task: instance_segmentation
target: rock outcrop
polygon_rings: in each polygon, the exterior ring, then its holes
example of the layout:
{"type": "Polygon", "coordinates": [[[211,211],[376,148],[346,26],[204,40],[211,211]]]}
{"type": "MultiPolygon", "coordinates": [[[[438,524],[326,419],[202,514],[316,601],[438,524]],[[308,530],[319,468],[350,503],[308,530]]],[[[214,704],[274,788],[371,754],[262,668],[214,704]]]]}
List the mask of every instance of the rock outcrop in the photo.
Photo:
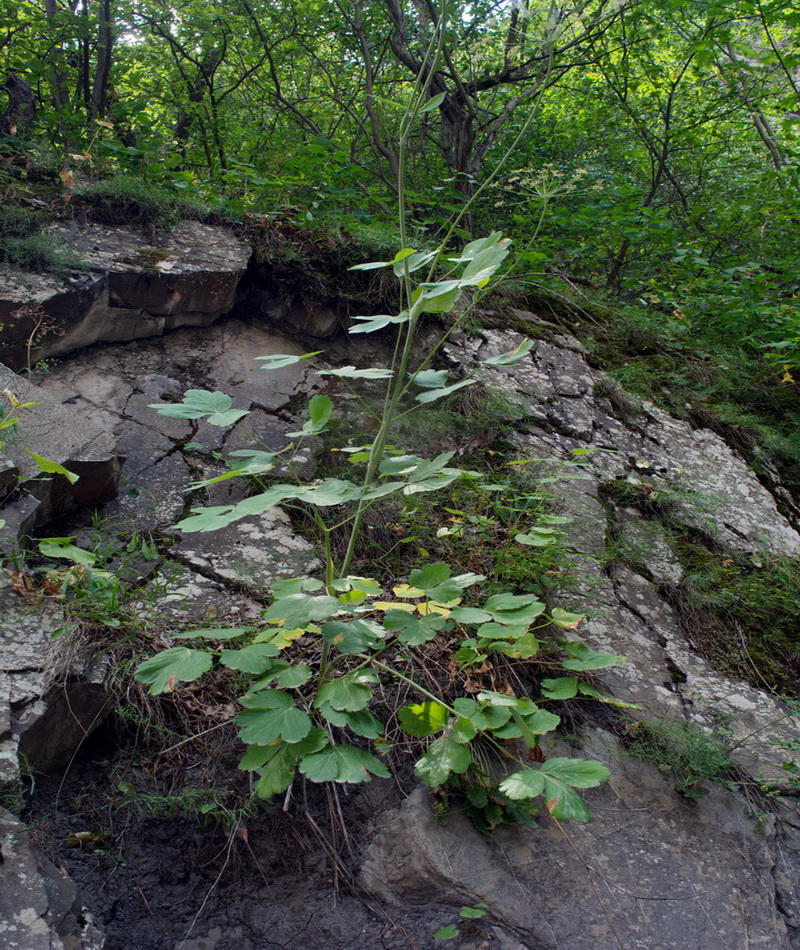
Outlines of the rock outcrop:
{"type": "Polygon", "coordinates": [[[250,248],[226,229],[187,221],[180,223],[155,248],[140,230],[128,227],[81,226],[75,223],[54,228],[55,234],[86,261],[86,271],[64,280],[47,275],[25,274],[8,267],[0,267],[3,287],[0,291],[0,324],[3,328],[0,359],[15,369],[101,341],[124,341],[159,335],[180,326],[208,326],[234,306],[237,288],[250,258],[250,248]]]}
{"type": "MultiPolygon", "coordinates": [[[[361,886],[400,915],[414,908],[486,904],[496,946],[548,950],[679,950],[798,950],[800,944],[800,820],[788,799],[762,798],[760,788],[779,781],[800,743],[800,722],[780,696],[721,674],[697,649],[672,596],[685,579],[686,566],[674,538],[683,531],[704,541],[721,556],[798,555],[800,539],[785,500],[719,437],[627,396],[589,365],[581,343],[549,326],[527,359],[512,367],[485,368],[480,359],[516,348],[520,335],[488,331],[447,344],[446,357],[524,407],[516,445],[553,483],[553,503],[572,520],[564,535],[573,582],[558,593],[558,604],[587,616],[574,636],[595,649],[627,656],[627,662],[597,673],[597,682],[630,706],[628,724],[667,722],[697,730],[712,741],[723,724],[731,766],[725,784],[707,783],[706,798],[682,796],[668,770],[632,757],[613,713],[577,728],[568,753],[602,758],[612,770],[611,782],[586,794],[595,818],[591,825],[562,828],[543,811],[538,829],[504,829],[485,839],[467,823],[456,802],[446,825],[435,823],[425,793],[416,790],[398,809],[376,816],[361,876],[361,886]],[[628,555],[610,563],[611,544],[628,555]]],[[[313,570],[314,551],[277,509],[214,533],[182,536],[171,528],[194,502],[186,486],[224,472],[220,456],[255,443],[273,450],[286,444],[303,400],[320,382],[301,363],[265,374],[252,357],[303,349],[259,321],[281,317],[266,297],[247,319],[217,319],[231,303],[247,253],[233,238],[221,239],[195,271],[177,233],[170,257],[130,263],[146,247],[138,235],[107,228],[103,276],[86,278],[91,319],[66,299],[79,288],[42,284],[34,303],[64,314],[65,336],[52,338],[53,354],[93,340],[137,339],[185,323],[188,327],[157,339],[99,347],[68,358],[37,379],[42,399],[64,412],[61,430],[80,429],[95,463],[113,467],[117,452],[127,457],[118,495],[103,508],[108,535],[156,532],[174,572],[141,608],[141,616],[253,618],[259,611],[258,599],[276,578],[313,570]],[[174,400],[191,387],[226,392],[251,415],[238,433],[158,415],[149,406],[174,400]]],[[[66,706],[59,707],[43,652],[59,606],[32,607],[5,590],[10,648],[2,681],[9,713],[3,724],[3,763],[13,771],[18,746],[40,761],[42,770],[59,768],[38,701],[44,692],[55,708],[83,708],[77,731],[85,734],[104,708],[89,691],[77,702],[68,689],[93,686],[91,674],[70,673],[56,681],[66,706]]],[[[225,480],[209,487],[200,504],[224,505],[239,501],[245,489],[225,480]]],[[[246,944],[242,921],[230,919],[218,936],[246,944]]],[[[78,447],[53,451],[70,470],[83,458],[78,447]]],[[[24,452],[12,456],[6,480],[26,474],[24,452]]],[[[305,477],[314,477],[314,459],[295,458],[305,477]]],[[[18,365],[26,348],[24,335],[15,338],[18,365]]],[[[38,903],[34,922],[50,918],[38,903]]],[[[56,503],[36,498],[44,513],[56,503]]]]}
{"type": "Polygon", "coordinates": [[[6,524],[0,528],[0,538],[11,544],[55,517],[81,507],[101,504],[116,496],[122,461],[113,434],[92,425],[76,408],[55,400],[27,378],[19,376],[0,363],[0,401],[5,413],[18,419],[13,430],[4,430],[4,457],[0,457],[0,516],[6,524]],[[76,477],[74,481],[56,471],[45,471],[48,462],[55,463],[76,477]],[[24,406],[15,411],[8,396],[1,395],[4,389],[24,406]]]}

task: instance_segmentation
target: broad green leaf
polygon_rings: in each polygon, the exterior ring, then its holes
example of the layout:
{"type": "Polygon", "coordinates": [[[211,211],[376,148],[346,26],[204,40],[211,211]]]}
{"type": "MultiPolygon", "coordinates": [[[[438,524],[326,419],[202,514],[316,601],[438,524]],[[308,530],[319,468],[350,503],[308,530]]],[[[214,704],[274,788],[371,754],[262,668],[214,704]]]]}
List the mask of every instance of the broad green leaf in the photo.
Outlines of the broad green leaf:
{"type": "Polygon", "coordinates": [[[434,939],[443,941],[457,938],[460,933],[459,928],[455,925],[451,924],[441,928],[433,934],[434,939]]]}
{"type": "Polygon", "coordinates": [[[319,703],[317,707],[320,714],[331,724],[340,728],[347,727],[349,723],[349,716],[356,713],[349,713],[343,710],[336,710],[327,703],[319,703]]]}
{"type": "Polygon", "coordinates": [[[550,532],[545,533],[535,531],[528,533],[520,533],[516,534],[514,540],[518,543],[528,546],[538,547],[542,547],[554,544],[558,542],[558,538],[553,536],[550,532]]]}
{"type": "Polygon", "coordinates": [[[245,517],[260,514],[286,500],[303,497],[309,490],[303,486],[278,485],[259,494],[245,499],[234,506],[213,506],[206,508],[192,509],[192,515],[177,524],[177,528],[185,533],[196,533],[217,530],[245,517]]]}
{"type": "Polygon", "coordinates": [[[477,379],[465,379],[446,387],[438,389],[425,391],[416,396],[416,401],[425,404],[431,403],[445,397],[462,388],[475,384],[477,379]]]}
{"type": "Polygon", "coordinates": [[[491,615],[485,611],[477,608],[456,607],[451,612],[451,619],[459,623],[468,624],[480,624],[491,620],[491,615]]]}
{"type": "Polygon", "coordinates": [[[433,313],[446,313],[452,310],[461,295],[461,286],[459,281],[450,281],[446,290],[436,289],[437,285],[423,285],[415,290],[412,296],[413,303],[421,307],[422,312],[433,313]]]}
{"type": "Polygon", "coordinates": [[[558,757],[545,761],[540,768],[541,773],[547,777],[561,782],[574,788],[587,788],[594,787],[608,780],[610,776],[610,770],[600,762],[593,760],[558,757]]]}
{"type": "Polygon", "coordinates": [[[453,722],[451,729],[451,734],[454,739],[460,743],[467,743],[474,739],[479,730],[471,718],[464,717],[460,717],[453,722]]]}
{"type": "Polygon", "coordinates": [[[476,906],[462,906],[459,912],[459,916],[466,919],[478,919],[484,917],[487,912],[485,908],[487,905],[480,905],[476,906]]]}
{"type": "Polygon", "coordinates": [[[381,474],[390,475],[405,475],[415,471],[422,462],[422,459],[414,455],[402,455],[398,456],[392,456],[382,459],[379,465],[379,470],[381,474]]]}
{"type": "Polygon", "coordinates": [[[492,233],[486,237],[477,239],[470,242],[462,249],[459,256],[447,259],[454,263],[462,263],[474,260],[477,255],[484,251],[509,243],[508,239],[503,238],[502,233],[498,231],[492,233]]]}
{"type": "Polygon", "coordinates": [[[561,677],[563,678],[548,679],[542,680],[540,685],[543,696],[550,699],[570,699],[577,695],[578,687],[577,677],[561,677]]]}
{"type": "Polygon", "coordinates": [[[484,248],[469,261],[462,274],[461,279],[462,284],[483,287],[500,267],[509,252],[510,240],[506,239],[501,239],[491,246],[484,248]]]}
{"type": "Polygon", "coordinates": [[[432,491],[437,491],[449,485],[454,481],[462,476],[462,471],[455,469],[445,469],[433,475],[423,479],[411,478],[403,489],[403,494],[409,495],[432,491]]]}
{"type": "Polygon", "coordinates": [[[283,742],[268,746],[250,746],[238,768],[248,771],[259,771],[260,777],[255,786],[255,792],[261,799],[269,799],[284,792],[291,784],[295,775],[298,758],[291,745],[283,742]]]}
{"type": "Polygon", "coordinates": [[[390,772],[382,762],[363,749],[346,745],[328,746],[328,747],[304,757],[300,760],[298,768],[311,781],[316,783],[331,781],[342,783],[358,783],[370,780],[370,774],[385,778],[390,778],[390,772]]]}
{"type": "Polygon", "coordinates": [[[347,727],[355,734],[368,739],[376,739],[382,735],[384,730],[383,724],[367,709],[348,712],[338,711],[343,721],[336,722],[326,714],[326,710],[333,712],[327,705],[319,711],[334,724],[347,727]]]}
{"type": "Polygon", "coordinates": [[[393,609],[386,612],[384,616],[384,626],[387,630],[398,633],[398,640],[406,645],[417,646],[434,639],[439,631],[448,626],[446,619],[440,615],[432,614],[423,617],[419,617],[402,610],[393,609]]]}
{"type": "Polygon", "coordinates": [[[522,341],[515,350],[489,358],[483,361],[485,365],[496,366],[502,366],[511,365],[520,361],[526,357],[530,352],[533,346],[532,341],[527,339],[522,341]]]}
{"type": "Polygon", "coordinates": [[[275,468],[275,455],[270,453],[252,450],[240,450],[231,452],[231,456],[244,456],[245,460],[240,465],[228,459],[227,464],[233,466],[229,471],[217,476],[192,483],[189,487],[194,490],[235,478],[267,473],[275,468]]]}
{"type": "Polygon", "coordinates": [[[283,688],[297,688],[304,685],[314,675],[314,671],[309,667],[303,664],[291,666],[277,674],[275,680],[276,684],[283,688]]]}
{"type": "Polygon", "coordinates": [[[455,700],[453,706],[460,715],[470,720],[479,731],[491,731],[503,726],[511,717],[511,709],[506,706],[495,706],[487,704],[480,705],[474,700],[461,697],[455,700]]]}
{"type": "Polygon", "coordinates": [[[47,474],[56,474],[61,475],[66,478],[69,483],[73,484],[79,480],[79,476],[65,468],[63,465],[40,455],[26,448],[26,452],[36,464],[41,472],[47,474]]]}
{"type": "Polygon", "coordinates": [[[192,389],[185,392],[181,402],[173,404],[150,404],[148,408],[154,408],[163,416],[180,419],[197,419],[206,416],[209,423],[218,426],[229,426],[250,413],[248,410],[242,410],[232,409],[232,400],[230,396],[219,391],[212,392],[192,389]]]}
{"type": "Polygon", "coordinates": [[[337,598],[327,595],[319,596],[303,593],[286,595],[275,601],[263,615],[265,620],[269,622],[281,622],[284,627],[292,629],[305,627],[312,622],[319,622],[327,620],[339,611],[340,605],[337,598]]]}
{"type": "Polygon", "coordinates": [[[256,794],[265,800],[285,791],[289,786],[295,775],[298,759],[302,756],[324,747],[327,739],[324,730],[314,727],[306,738],[297,743],[278,742],[269,746],[250,746],[239,765],[239,769],[246,771],[258,770],[260,778],[255,787],[256,794]]]}
{"type": "Polygon", "coordinates": [[[582,671],[606,668],[626,661],[626,657],[598,652],[576,641],[559,641],[559,645],[569,654],[571,658],[563,661],[561,665],[566,669],[578,671],[582,671]]]}
{"type": "Polygon", "coordinates": [[[508,642],[502,641],[498,643],[493,643],[488,646],[507,656],[518,659],[528,659],[538,654],[540,648],[540,644],[537,638],[531,634],[524,634],[515,638],[508,642]]]}
{"type": "Polygon", "coordinates": [[[259,674],[271,668],[271,659],[279,655],[279,649],[271,643],[260,643],[250,645],[237,650],[225,650],[221,652],[219,659],[221,664],[226,667],[240,672],[259,674]]]}
{"type": "Polygon", "coordinates": [[[327,702],[333,709],[350,712],[366,708],[372,697],[372,690],[370,684],[375,682],[377,678],[375,674],[366,670],[359,670],[326,682],[320,689],[315,700],[315,706],[327,702]]]}
{"type": "Polygon", "coordinates": [[[438,389],[446,385],[449,374],[447,370],[425,370],[410,375],[411,380],[414,384],[423,388],[438,389]]]}
{"type": "Polygon", "coordinates": [[[309,419],[300,430],[286,433],[289,438],[300,438],[320,434],[325,431],[333,410],[333,402],[329,397],[319,394],[312,397],[309,402],[309,419]]]}
{"type": "Polygon", "coordinates": [[[409,481],[413,482],[427,479],[434,475],[450,470],[446,469],[447,463],[452,459],[454,452],[444,452],[430,460],[420,460],[419,462],[409,474],[409,481]]]}
{"type": "Polygon", "coordinates": [[[418,114],[423,114],[437,109],[443,102],[447,94],[446,92],[442,92],[433,97],[418,110],[418,114]]]}
{"type": "Polygon", "coordinates": [[[399,709],[398,718],[402,729],[409,735],[423,737],[427,737],[443,730],[450,718],[450,714],[446,707],[437,702],[427,701],[418,704],[410,704],[399,709]]]}
{"type": "Polygon", "coordinates": [[[518,625],[507,625],[498,623],[494,621],[477,626],[476,634],[482,642],[495,639],[503,640],[506,639],[515,639],[525,633],[528,629],[528,624],[518,625]]]}
{"type": "Polygon", "coordinates": [[[241,701],[246,707],[234,720],[240,728],[240,738],[247,744],[267,745],[280,739],[290,743],[299,741],[308,735],[312,727],[312,722],[306,713],[294,706],[294,699],[290,694],[276,690],[266,690],[245,696],[241,701]]]}
{"type": "Polygon", "coordinates": [[[467,572],[452,577],[451,580],[458,585],[461,589],[465,589],[476,584],[480,583],[486,579],[485,575],[480,574],[473,572],[467,572]]]}
{"type": "Polygon", "coordinates": [[[256,360],[262,363],[261,369],[275,369],[296,364],[319,355],[323,351],[315,351],[301,355],[272,355],[259,357],[255,357],[256,360]]]}
{"type": "Polygon", "coordinates": [[[357,591],[369,596],[379,595],[382,589],[378,582],[372,578],[368,578],[356,576],[348,576],[348,577],[336,579],[332,585],[335,590],[344,592],[351,591],[357,591]]]}
{"type": "Polygon", "coordinates": [[[135,681],[150,684],[149,694],[154,695],[172,691],[179,682],[189,682],[199,678],[213,666],[213,658],[209,653],[180,646],[162,651],[139,665],[134,675],[135,681]]]}
{"type": "Polygon", "coordinates": [[[587,683],[580,683],[577,690],[582,694],[601,702],[623,708],[641,709],[641,705],[625,702],[618,699],[610,693],[597,687],[587,683]]]}
{"type": "Polygon", "coordinates": [[[537,709],[526,714],[516,709],[512,709],[512,720],[496,730],[495,734],[500,738],[506,739],[523,737],[531,748],[537,744],[537,737],[553,731],[557,728],[561,721],[560,717],[546,710],[537,709]]]}
{"type": "Polygon", "coordinates": [[[396,316],[386,315],[377,315],[373,317],[358,316],[353,318],[362,322],[348,328],[348,334],[368,333],[376,331],[390,325],[406,323],[410,317],[406,312],[396,316]]]}
{"type": "Polygon", "coordinates": [[[41,554],[46,557],[63,558],[84,566],[91,566],[97,559],[97,555],[71,544],[72,538],[49,538],[40,541],[38,547],[41,554]]]}
{"type": "Polygon", "coordinates": [[[468,746],[445,734],[432,742],[425,754],[417,761],[414,772],[430,787],[436,787],[444,783],[452,773],[463,774],[470,766],[472,759],[468,746]]]}
{"type": "Polygon", "coordinates": [[[249,410],[237,409],[232,408],[224,412],[213,413],[207,416],[206,422],[212,425],[220,427],[226,427],[234,424],[244,417],[249,415],[249,410]]]}
{"type": "Polygon", "coordinates": [[[177,529],[185,533],[194,533],[214,531],[227,526],[236,519],[234,512],[236,506],[230,505],[224,506],[212,506],[205,508],[193,508],[189,516],[176,524],[177,529]]]}
{"type": "Polygon", "coordinates": [[[554,817],[560,821],[574,820],[583,823],[591,822],[591,814],[585,803],[573,790],[565,785],[552,781],[545,777],[543,793],[547,809],[554,817]]]}
{"type": "Polygon", "coordinates": [[[364,492],[362,496],[364,500],[372,500],[392,494],[403,490],[407,487],[405,482],[389,482],[375,485],[371,488],[364,492]]]}
{"type": "Polygon", "coordinates": [[[437,251],[421,251],[409,254],[400,261],[395,262],[393,268],[394,272],[398,277],[402,277],[406,272],[410,274],[422,268],[436,257],[438,253],[437,251]]]}
{"type": "Polygon", "coordinates": [[[514,595],[506,593],[494,595],[487,599],[483,607],[496,621],[506,624],[517,624],[528,623],[543,613],[546,608],[544,604],[536,600],[533,595],[514,595]]]}
{"type": "Polygon", "coordinates": [[[309,577],[277,579],[272,584],[272,594],[275,601],[287,595],[319,591],[325,587],[324,582],[317,578],[309,577]]]}
{"type": "Polygon", "coordinates": [[[512,800],[521,800],[536,797],[543,793],[545,782],[545,778],[540,771],[526,769],[511,774],[504,779],[499,786],[500,790],[512,800]]]}
{"type": "Polygon", "coordinates": [[[383,627],[374,621],[362,619],[355,619],[346,621],[329,621],[322,626],[322,635],[325,642],[335,646],[340,653],[357,655],[373,648],[385,637],[385,631],[383,627]]]}
{"type": "Polygon", "coordinates": [[[380,261],[376,262],[371,262],[354,265],[348,268],[348,270],[359,271],[364,271],[382,268],[385,267],[390,266],[394,263],[391,261],[380,261]]]}
{"type": "Polygon", "coordinates": [[[329,375],[341,378],[387,379],[392,377],[392,373],[389,369],[377,368],[358,369],[352,365],[333,370],[323,370],[317,371],[317,375],[324,376],[329,375]]]}
{"type": "Polygon", "coordinates": [[[514,696],[507,695],[507,694],[489,690],[478,692],[477,699],[479,703],[493,706],[510,707],[519,707],[520,703],[520,699],[514,696]]]}
{"type": "Polygon", "coordinates": [[[318,507],[328,507],[342,504],[359,499],[362,493],[361,488],[348,481],[332,478],[326,478],[317,485],[298,490],[296,497],[318,507]]]}
{"type": "Polygon", "coordinates": [[[409,582],[411,586],[426,592],[431,589],[439,585],[451,577],[451,571],[448,565],[442,562],[430,564],[426,564],[423,568],[414,569],[409,576],[409,582]]]}

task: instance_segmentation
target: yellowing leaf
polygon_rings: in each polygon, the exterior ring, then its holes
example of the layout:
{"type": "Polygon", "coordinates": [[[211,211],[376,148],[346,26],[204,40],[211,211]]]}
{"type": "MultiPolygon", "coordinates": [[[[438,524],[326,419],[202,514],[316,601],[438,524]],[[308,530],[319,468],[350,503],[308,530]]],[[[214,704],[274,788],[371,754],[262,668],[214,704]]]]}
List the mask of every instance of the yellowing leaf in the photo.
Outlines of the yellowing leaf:
{"type": "Polygon", "coordinates": [[[396,585],[392,590],[395,596],[403,598],[414,598],[423,597],[425,592],[422,590],[407,584],[396,585]]]}
{"type": "Polygon", "coordinates": [[[305,628],[281,629],[269,628],[262,631],[254,637],[253,643],[266,642],[271,642],[280,650],[284,649],[288,646],[295,640],[302,636],[307,632],[305,628]]]}
{"type": "MultiPolygon", "coordinates": [[[[433,602],[428,602],[417,605],[417,612],[422,616],[426,616],[430,614],[438,614],[446,618],[450,616],[451,610],[440,604],[433,602]]],[[[458,603],[459,601],[454,602],[458,603]]]]}
{"type": "Polygon", "coordinates": [[[399,610],[411,613],[415,612],[415,605],[405,603],[377,601],[372,604],[372,608],[385,612],[391,610],[399,610]]]}

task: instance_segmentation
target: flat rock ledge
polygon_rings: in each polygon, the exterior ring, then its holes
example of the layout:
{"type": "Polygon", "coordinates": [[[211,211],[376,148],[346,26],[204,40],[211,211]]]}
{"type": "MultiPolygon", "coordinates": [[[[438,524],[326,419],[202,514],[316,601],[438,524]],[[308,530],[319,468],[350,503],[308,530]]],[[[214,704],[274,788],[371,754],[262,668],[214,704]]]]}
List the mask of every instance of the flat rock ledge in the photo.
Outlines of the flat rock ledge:
{"type": "Polygon", "coordinates": [[[26,379],[0,363],[0,403],[6,411],[20,420],[8,436],[0,460],[0,517],[6,524],[0,527],[0,553],[14,547],[19,539],[53,518],[80,506],[91,506],[108,501],[116,495],[123,458],[118,454],[115,436],[93,425],[75,407],[60,403],[26,379]],[[57,463],[79,477],[73,484],[62,474],[46,474],[41,471],[31,452],[51,462],[57,463]],[[1,394],[5,389],[20,402],[32,404],[13,411],[9,398],[1,394]]]}
{"type": "Polygon", "coordinates": [[[158,335],[181,326],[207,326],[234,307],[237,288],[250,260],[251,249],[228,230],[191,221],[180,222],[155,248],[142,231],[128,227],[81,226],[75,223],[54,228],[54,233],[87,262],[87,270],[68,279],[23,272],[9,267],[0,266],[0,323],[3,327],[0,360],[17,369],[101,341],[125,341],[158,335]]]}

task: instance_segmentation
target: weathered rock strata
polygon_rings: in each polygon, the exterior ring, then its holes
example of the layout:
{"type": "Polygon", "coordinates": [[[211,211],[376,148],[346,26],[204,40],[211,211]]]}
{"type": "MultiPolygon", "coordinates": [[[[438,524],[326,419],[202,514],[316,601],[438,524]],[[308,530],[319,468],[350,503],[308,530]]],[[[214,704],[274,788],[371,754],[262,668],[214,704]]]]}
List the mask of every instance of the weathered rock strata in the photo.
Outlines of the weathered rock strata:
{"type": "MultiPolygon", "coordinates": [[[[518,438],[521,455],[538,460],[548,473],[566,468],[580,478],[559,480],[554,491],[561,510],[573,516],[569,534],[574,581],[558,602],[588,615],[577,636],[592,647],[628,656],[626,663],[602,672],[602,683],[620,699],[637,705],[631,717],[648,720],[669,718],[709,728],[725,723],[734,763],[746,782],[779,777],[791,753],[780,744],[800,739],[800,725],[778,697],[722,676],[696,651],[663,591],[682,580],[683,567],[659,521],[644,517],[634,501],[668,500],[670,518],[724,551],[798,553],[800,536],[747,465],[718,435],[674,420],[657,408],[621,398],[588,364],[580,342],[555,332],[550,342],[538,341],[528,359],[514,367],[478,370],[485,382],[524,404],[527,417],[518,438]],[[604,559],[611,533],[619,542],[642,553],[642,565],[608,567],[604,559]]],[[[363,871],[363,885],[383,901],[399,904],[487,904],[506,946],[538,948],[667,948],[788,950],[798,946],[800,821],[788,804],[776,807],[759,835],[745,812],[751,804],[740,789],[715,787],[707,798],[689,803],[652,766],[631,759],[609,733],[593,732],[580,739],[584,753],[609,761],[613,781],[589,794],[595,823],[563,831],[546,817],[538,830],[505,830],[483,840],[455,810],[445,828],[434,823],[423,794],[417,792],[393,815],[380,817],[363,871]]],[[[216,456],[255,441],[276,449],[296,425],[295,402],[317,384],[300,365],[264,374],[251,358],[277,352],[301,352],[298,346],[260,327],[228,318],[199,333],[185,330],[129,348],[111,344],[65,361],[39,382],[48,397],[109,438],[128,459],[118,497],[103,509],[111,526],[162,533],[181,569],[167,587],[165,598],[142,608],[183,616],[229,609],[240,616],[255,616],[259,607],[246,595],[267,589],[273,579],[310,570],[315,553],[277,510],[209,535],[178,537],[169,529],[192,502],[186,485],[222,471],[216,456]],[[188,388],[223,389],[236,406],[253,410],[241,433],[158,416],[149,406],[178,396],[188,388]]],[[[4,724],[5,764],[11,765],[26,724],[33,740],[38,698],[48,685],[41,657],[43,629],[23,637],[39,656],[11,660],[3,676],[12,714],[4,724]]],[[[113,306],[129,314],[141,298],[166,327],[171,316],[167,289],[192,302],[192,293],[168,282],[169,267],[141,282],[146,297],[138,298],[136,269],[123,265],[113,306]]],[[[448,358],[470,372],[482,357],[516,348],[518,334],[491,332],[447,345],[448,358]]],[[[226,505],[239,499],[241,489],[225,481],[196,502],[226,505]]]]}
{"type": "Polygon", "coordinates": [[[49,276],[24,274],[7,267],[0,267],[0,322],[3,326],[0,358],[15,369],[101,341],[124,341],[154,336],[181,326],[208,326],[234,306],[237,288],[250,258],[250,248],[225,229],[188,221],[180,223],[154,248],[141,231],[127,227],[81,226],[75,223],[56,228],[54,232],[87,261],[87,272],[63,281],[49,276]]]}

